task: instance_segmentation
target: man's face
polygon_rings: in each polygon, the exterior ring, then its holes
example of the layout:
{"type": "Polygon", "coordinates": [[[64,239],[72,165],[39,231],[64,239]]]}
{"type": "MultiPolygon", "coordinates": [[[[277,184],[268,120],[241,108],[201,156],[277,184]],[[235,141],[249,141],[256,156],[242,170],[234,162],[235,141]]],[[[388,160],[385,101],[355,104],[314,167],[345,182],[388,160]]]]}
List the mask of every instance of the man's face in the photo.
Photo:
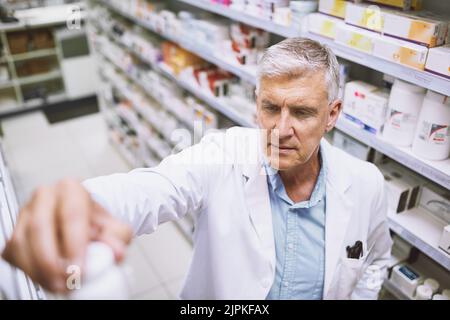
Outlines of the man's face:
{"type": "Polygon", "coordinates": [[[341,103],[337,101],[330,104],[328,100],[328,95],[324,72],[309,72],[297,78],[281,77],[262,78],[257,97],[257,117],[260,128],[267,130],[267,155],[272,166],[280,170],[287,170],[306,163],[318,148],[321,139],[326,132],[332,129],[339,114],[341,103]]]}

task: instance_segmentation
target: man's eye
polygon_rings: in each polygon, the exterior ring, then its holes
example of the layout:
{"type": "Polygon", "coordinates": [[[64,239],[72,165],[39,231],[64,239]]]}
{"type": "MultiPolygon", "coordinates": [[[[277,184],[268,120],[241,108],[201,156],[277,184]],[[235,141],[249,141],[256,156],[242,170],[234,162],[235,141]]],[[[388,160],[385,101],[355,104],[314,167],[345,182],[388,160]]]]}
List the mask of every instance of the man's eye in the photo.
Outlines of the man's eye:
{"type": "Polygon", "coordinates": [[[273,106],[265,106],[264,108],[266,111],[274,113],[275,112],[279,109],[278,108],[273,106]]]}

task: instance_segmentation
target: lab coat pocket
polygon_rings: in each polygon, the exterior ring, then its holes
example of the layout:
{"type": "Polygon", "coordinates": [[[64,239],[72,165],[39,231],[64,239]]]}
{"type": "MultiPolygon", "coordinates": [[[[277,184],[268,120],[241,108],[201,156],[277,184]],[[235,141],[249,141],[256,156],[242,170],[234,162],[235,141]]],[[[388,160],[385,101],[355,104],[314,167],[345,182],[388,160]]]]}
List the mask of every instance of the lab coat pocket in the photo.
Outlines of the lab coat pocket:
{"type": "Polygon", "coordinates": [[[340,274],[339,279],[339,299],[350,299],[352,293],[362,275],[363,266],[365,262],[367,254],[362,257],[358,259],[353,259],[345,257],[341,258],[340,274]]]}

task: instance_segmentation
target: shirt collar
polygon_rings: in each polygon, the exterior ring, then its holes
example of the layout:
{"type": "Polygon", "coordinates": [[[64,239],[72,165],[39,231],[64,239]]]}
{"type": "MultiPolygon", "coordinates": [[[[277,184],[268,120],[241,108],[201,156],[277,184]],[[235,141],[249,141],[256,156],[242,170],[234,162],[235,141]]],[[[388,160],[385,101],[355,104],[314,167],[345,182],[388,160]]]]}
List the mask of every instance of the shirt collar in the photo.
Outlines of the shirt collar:
{"type": "Polygon", "coordinates": [[[310,199],[306,201],[295,203],[289,198],[285,190],[284,185],[280,176],[277,170],[270,166],[268,161],[265,157],[263,163],[266,173],[268,177],[268,181],[269,185],[274,193],[283,200],[295,208],[309,208],[314,206],[318,204],[321,200],[325,199],[325,190],[328,167],[325,155],[325,152],[323,152],[323,146],[321,142],[319,151],[321,166],[318,178],[310,199]]]}

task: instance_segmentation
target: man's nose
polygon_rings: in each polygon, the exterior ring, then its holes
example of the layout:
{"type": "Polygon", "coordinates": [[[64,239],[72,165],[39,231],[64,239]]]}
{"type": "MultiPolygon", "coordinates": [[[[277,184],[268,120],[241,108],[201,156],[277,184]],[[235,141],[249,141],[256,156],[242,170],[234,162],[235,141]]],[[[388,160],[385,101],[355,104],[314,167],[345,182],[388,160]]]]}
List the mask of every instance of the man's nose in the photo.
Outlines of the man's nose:
{"type": "Polygon", "coordinates": [[[293,135],[294,131],[292,125],[292,120],[288,110],[282,110],[278,125],[279,135],[280,139],[288,137],[292,135],[293,135]]]}

